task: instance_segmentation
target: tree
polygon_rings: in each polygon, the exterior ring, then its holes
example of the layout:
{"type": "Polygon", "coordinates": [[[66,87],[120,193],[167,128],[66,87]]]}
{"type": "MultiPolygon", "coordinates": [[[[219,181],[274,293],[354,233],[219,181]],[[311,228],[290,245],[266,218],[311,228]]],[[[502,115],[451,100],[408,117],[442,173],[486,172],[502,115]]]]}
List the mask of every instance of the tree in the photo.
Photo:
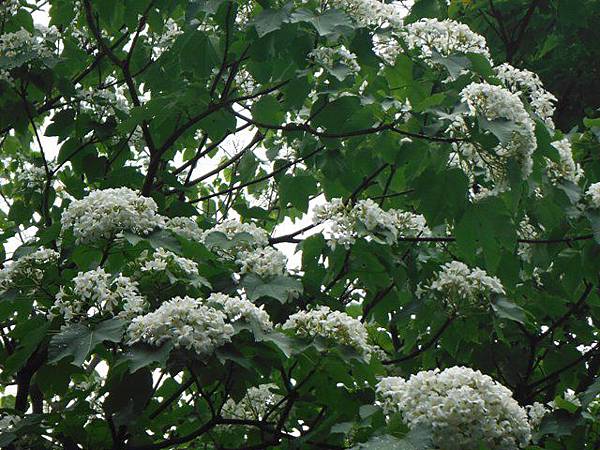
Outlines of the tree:
{"type": "MultiPolygon", "coordinates": [[[[9,0],[0,4],[0,123],[3,161],[1,222],[4,266],[0,273],[0,446],[7,448],[126,449],[314,449],[576,449],[598,447],[600,353],[597,340],[600,222],[599,118],[570,116],[562,123],[581,123],[581,129],[566,133],[552,120],[557,100],[535,73],[509,64],[527,60],[520,44],[500,49],[498,39],[472,21],[479,15],[491,28],[515,26],[505,13],[472,10],[476,2],[416,1],[409,13],[403,4],[364,0],[286,2],[233,0],[99,0],[32,2],[9,0]],[[49,28],[38,25],[39,9],[50,15],[49,28]],[[447,15],[467,21],[485,37],[447,15]],[[299,264],[287,261],[294,252],[299,264]]],[[[546,16],[533,15],[542,2],[532,2],[517,28],[516,41],[525,43],[526,19],[542,29],[546,16]]],[[[563,61],[558,55],[544,67],[550,75],[563,61]]]]}

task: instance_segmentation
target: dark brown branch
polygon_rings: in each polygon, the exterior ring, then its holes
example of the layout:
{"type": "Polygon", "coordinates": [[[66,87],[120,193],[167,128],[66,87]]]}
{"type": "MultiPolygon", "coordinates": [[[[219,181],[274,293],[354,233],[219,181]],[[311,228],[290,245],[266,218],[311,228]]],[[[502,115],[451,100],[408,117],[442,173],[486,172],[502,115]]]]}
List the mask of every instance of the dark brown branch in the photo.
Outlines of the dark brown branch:
{"type": "Polygon", "coordinates": [[[403,362],[411,359],[416,357],[436,344],[439,339],[453,321],[453,317],[449,317],[439,330],[437,331],[429,341],[409,354],[405,356],[391,360],[383,361],[383,365],[388,365],[403,362]]]}
{"type": "Polygon", "coordinates": [[[230,188],[195,199],[189,201],[189,203],[196,203],[233,192],[244,188],[249,186],[269,179],[275,175],[298,163],[308,159],[324,149],[326,147],[322,146],[314,150],[304,157],[298,158],[292,161],[265,175],[255,179],[230,188]]]}
{"type": "Polygon", "coordinates": [[[461,141],[464,139],[430,136],[406,131],[398,129],[396,123],[384,124],[371,128],[355,130],[339,133],[323,132],[316,129],[305,123],[300,124],[292,123],[283,125],[269,124],[257,121],[236,111],[231,111],[234,115],[248,123],[250,123],[257,127],[267,129],[285,131],[303,131],[315,136],[326,138],[348,138],[373,134],[385,131],[392,131],[405,136],[439,142],[451,143],[461,141]]]}

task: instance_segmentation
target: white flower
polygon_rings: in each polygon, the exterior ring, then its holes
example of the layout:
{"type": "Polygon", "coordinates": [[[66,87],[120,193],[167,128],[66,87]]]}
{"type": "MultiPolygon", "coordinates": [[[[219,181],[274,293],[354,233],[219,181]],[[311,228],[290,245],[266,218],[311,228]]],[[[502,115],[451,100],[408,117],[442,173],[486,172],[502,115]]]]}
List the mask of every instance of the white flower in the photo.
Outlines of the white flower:
{"type": "Polygon", "coordinates": [[[586,195],[589,199],[590,205],[593,208],[600,208],[600,181],[589,186],[588,190],[586,191],[586,195]]]}
{"type": "Polygon", "coordinates": [[[150,33],[149,37],[153,40],[153,57],[158,58],[171,47],[179,35],[180,35],[184,32],[172,18],[168,18],[164,25],[164,29],[159,33],[150,33]]]}
{"type": "Polygon", "coordinates": [[[240,274],[253,273],[263,278],[272,276],[281,275],[285,272],[287,261],[286,256],[280,251],[272,247],[266,247],[250,251],[243,251],[238,254],[236,262],[241,265],[240,274]]]}
{"type": "MultiPolygon", "coordinates": [[[[479,169],[483,169],[485,179],[496,184],[498,191],[505,190],[508,177],[507,172],[507,158],[514,158],[520,165],[522,179],[526,179],[531,173],[533,165],[532,155],[537,147],[537,142],[535,136],[535,125],[519,97],[502,87],[483,83],[471,83],[461,91],[460,96],[469,109],[468,115],[475,117],[479,115],[489,121],[511,121],[515,126],[508,141],[500,144],[492,149],[479,149],[471,143],[462,143],[454,145],[457,154],[461,161],[460,165],[467,174],[471,175],[479,169]]],[[[466,133],[468,129],[464,115],[458,115],[448,129],[452,132],[466,133]]]]}
{"type": "Polygon", "coordinates": [[[223,407],[222,413],[225,418],[252,420],[259,420],[263,419],[270,409],[282,399],[281,395],[271,392],[278,387],[272,383],[259,385],[255,387],[250,387],[243,398],[237,403],[232,399],[227,400],[223,407]]]}
{"type": "Polygon", "coordinates": [[[15,180],[21,184],[24,189],[35,189],[40,192],[41,192],[44,185],[47,179],[46,176],[46,172],[44,167],[41,167],[32,165],[28,165],[21,168],[21,169],[16,175],[15,180]]]}
{"type": "Polygon", "coordinates": [[[141,196],[129,188],[122,188],[98,190],[93,191],[87,196],[80,200],[73,201],[62,214],[61,222],[64,229],[73,227],[73,232],[78,243],[88,243],[103,239],[111,239],[118,233],[125,231],[130,231],[137,234],[147,234],[156,228],[164,225],[164,218],[156,214],[157,206],[153,199],[141,196]]]}
{"type": "MultiPolygon", "coordinates": [[[[565,390],[562,396],[564,400],[568,402],[577,407],[581,407],[582,405],[581,401],[577,396],[575,392],[571,389],[566,389],[568,390],[565,390]]],[[[554,400],[549,402],[548,401],[548,406],[553,410],[557,409],[558,407],[555,401],[554,400]]]]}
{"type": "Polygon", "coordinates": [[[474,32],[466,25],[449,19],[443,20],[425,18],[407,25],[401,34],[410,50],[418,50],[420,55],[426,62],[432,66],[436,65],[430,58],[436,54],[446,57],[456,54],[478,54],[482,55],[491,61],[490,54],[484,37],[474,32]]]}
{"type": "Polygon", "coordinates": [[[0,292],[1,292],[13,287],[36,287],[43,280],[44,270],[50,265],[55,264],[60,260],[60,255],[57,251],[42,247],[37,250],[21,257],[5,267],[0,272],[0,292]]]}
{"type": "Polygon", "coordinates": [[[394,209],[384,210],[371,199],[359,200],[354,207],[345,206],[342,199],[333,199],[329,203],[316,206],[313,212],[314,222],[325,222],[328,226],[325,231],[329,246],[333,248],[339,244],[347,248],[356,241],[358,237],[375,238],[385,241],[389,245],[397,243],[400,238],[407,237],[428,236],[430,232],[423,216],[409,212],[394,209]]]}
{"type": "Polygon", "coordinates": [[[546,90],[538,75],[530,71],[518,69],[506,63],[494,68],[496,75],[511,92],[524,95],[534,112],[549,126],[554,129],[552,118],[555,108],[554,104],[557,100],[556,97],[546,90]]]}
{"type": "Polygon", "coordinates": [[[198,225],[196,221],[190,218],[186,217],[175,217],[166,220],[165,227],[180,235],[185,238],[189,240],[196,241],[202,241],[203,231],[198,225]]]}
{"type": "Polygon", "coordinates": [[[17,424],[21,421],[21,417],[14,415],[3,413],[0,417],[0,431],[3,433],[11,432],[17,424]]]}
{"type": "Polygon", "coordinates": [[[463,263],[458,261],[453,261],[443,265],[429,286],[430,290],[441,294],[446,302],[455,306],[462,300],[475,305],[481,304],[483,299],[492,293],[499,294],[505,294],[505,290],[498,278],[489,275],[483,270],[477,267],[472,269],[463,263]]]}
{"type": "Polygon", "coordinates": [[[538,402],[534,402],[534,403],[525,407],[529,418],[529,422],[532,429],[537,428],[541,423],[544,416],[551,411],[543,404],[538,402]]]}
{"type": "Polygon", "coordinates": [[[357,61],[356,55],[350,52],[343,45],[336,48],[323,47],[317,48],[311,51],[308,56],[314,59],[316,63],[328,71],[332,72],[340,66],[347,68],[350,75],[354,75],[360,71],[360,67],[357,61]]]}
{"type": "Polygon", "coordinates": [[[334,343],[341,344],[352,347],[359,353],[369,359],[374,349],[368,342],[368,333],[363,323],[340,311],[335,311],[326,306],[319,306],[315,308],[307,311],[300,311],[291,315],[282,327],[285,330],[292,330],[300,336],[313,337],[319,336],[329,340],[334,343]]]}
{"type": "Polygon", "coordinates": [[[556,148],[559,154],[560,160],[559,162],[555,162],[546,157],[546,171],[550,179],[555,183],[564,180],[577,184],[584,174],[580,165],[574,161],[571,143],[569,141],[567,137],[560,140],[552,142],[552,146],[556,148]]]}
{"type": "MultiPolygon", "coordinates": [[[[520,221],[519,226],[517,230],[518,237],[521,239],[531,239],[531,240],[539,238],[539,230],[530,223],[530,219],[528,215],[524,215],[523,219],[520,221]]],[[[518,245],[517,252],[518,256],[524,261],[531,262],[531,245],[527,243],[519,243],[518,245]]],[[[545,230],[543,226],[539,225],[542,231],[545,230]]]]}
{"type": "Polygon", "coordinates": [[[385,414],[401,413],[402,418],[409,428],[425,425],[432,428],[434,445],[445,450],[458,450],[479,448],[482,443],[490,450],[514,450],[525,447],[531,438],[531,431],[526,412],[512,397],[511,391],[488,376],[466,367],[454,367],[444,370],[421,371],[407,380],[399,377],[385,377],[377,384],[377,391],[383,403],[385,414]]]}
{"type": "Polygon", "coordinates": [[[34,30],[33,34],[23,28],[15,32],[3,33],[0,37],[0,54],[9,58],[5,63],[5,68],[10,69],[22,66],[24,64],[29,63],[37,59],[42,60],[53,56],[52,46],[58,38],[58,31],[55,27],[47,28],[38,26],[34,30]]]}
{"type": "Polygon", "coordinates": [[[245,251],[259,248],[267,246],[269,242],[267,231],[258,227],[252,223],[242,223],[234,219],[229,219],[204,232],[202,239],[203,243],[210,249],[217,252],[223,256],[234,256],[240,251],[245,251]],[[218,244],[214,244],[211,240],[210,235],[215,232],[223,233],[228,240],[235,240],[235,246],[226,250],[219,248],[218,244]]]}
{"type": "Polygon", "coordinates": [[[248,300],[237,297],[233,297],[220,293],[212,293],[206,300],[207,304],[223,311],[230,322],[244,321],[253,323],[259,326],[263,331],[267,332],[272,330],[273,326],[268,314],[263,308],[263,306],[258,307],[248,300]]]}
{"type": "Polygon", "coordinates": [[[375,0],[329,0],[329,5],[333,7],[343,9],[361,26],[379,26],[387,24],[394,28],[400,28],[403,24],[403,18],[405,14],[405,9],[401,2],[384,3],[383,1],[375,0]]]}
{"type": "Polygon", "coordinates": [[[171,342],[175,348],[184,348],[203,356],[208,356],[217,348],[229,342],[234,334],[234,330],[231,324],[227,323],[227,317],[223,312],[204,304],[201,300],[188,297],[175,297],[161,305],[156,311],[134,318],[128,328],[127,333],[129,343],[143,342],[154,346],[158,346],[167,341],[171,342]]]}
{"type": "Polygon", "coordinates": [[[137,283],[124,276],[118,276],[114,277],[102,268],[98,268],[87,272],[79,272],[69,285],[61,287],[56,296],[55,302],[51,310],[52,314],[61,315],[67,322],[86,318],[91,316],[114,315],[118,313],[119,317],[128,318],[142,313],[148,305],[137,289],[137,283]]]}
{"type": "Polygon", "coordinates": [[[180,274],[189,277],[198,276],[198,266],[196,262],[179,256],[174,253],[163,248],[157,248],[151,255],[145,252],[141,255],[137,262],[140,267],[141,272],[161,272],[168,271],[176,275],[180,274]]]}

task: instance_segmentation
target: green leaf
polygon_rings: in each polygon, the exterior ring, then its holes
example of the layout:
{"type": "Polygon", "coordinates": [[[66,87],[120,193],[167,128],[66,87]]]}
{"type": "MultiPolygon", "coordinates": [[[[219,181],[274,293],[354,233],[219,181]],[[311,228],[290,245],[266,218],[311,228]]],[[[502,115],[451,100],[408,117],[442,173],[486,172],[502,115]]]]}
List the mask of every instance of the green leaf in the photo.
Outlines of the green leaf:
{"type": "Polygon", "coordinates": [[[135,372],[140,369],[155,363],[159,363],[157,364],[163,368],[173,347],[171,343],[166,343],[158,347],[142,344],[137,344],[131,347],[123,356],[122,360],[127,362],[129,372],[135,372]]]}
{"type": "Polygon", "coordinates": [[[69,356],[73,356],[72,365],[81,366],[87,357],[99,343],[104,341],[119,342],[122,338],[125,322],[119,319],[114,318],[103,321],[94,327],[89,327],[82,324],[73,324],[69,325],[59,333],[51,339],[49,350],[49,363],[55,363],[69,356]]]}
{"type": "Polygon", "coordinates": [[[308,210],[309,200],[310,196],[318,192],[317,185],[317,181],[312,175],[306,174],[292,176],[287,176],[282,178],[279,184],[280,188],[280,198],[283,206],[287,205],[288,201],[294,207],[303,212],[307,212],[308,210]]]}
{"type": "Polygon", "coordinates": [[[281,9],[266,9],[260,12],[250,24],[254,26],[257,32],[259,37],[262,37],[281,28],[283,24],[289,21],[291,4],[287,4],[281,9]]]}
{"type": "Polygon", "coordinates": [[[301,9],[291,14],[290,23],[305,22],[312,24],[320,36],[326,36],[332,34],[341,34],[350,30],[353,28],[351,20],[346,14],[341,11],[333,9],[329,9],[324,13],[320,15],[317,15],[310,11],[305,9],[301,9]]]}
{"type": "Polygon", "coordinates": [[[282,303],[286,303],[290,298],[298,294],[302,291],[302,284],[296,279],[286,276],[280,275],[268,280],[264,280],[254,274],[251,273],[244,276],[240,284],[245,288],[249,299],[253,301],[263,297],[268,297],[273,298],[282,303]]]}
{"type": "Polygon", "coordinates": [[[491,305],[493,310],[498,317],[518,322],[518,323],[525,324],[526,320],[526,312],[519,306],[514,303],[503,297],[498,297],[491,305]]]}
{"type": "Polygon", "coordinates": [[[253,119],[260,123],[269,124],[278,124],[284,119],[284,113],[281,106],[274,96],[268,95],[260,98],[252,107],[252,115],[253,119]]]}
{"type": "Polygon", "coordinates": [[[519,126],[510,120],[500,118],[493,120],[489,120],[485,117],[479,114],[478,118],[478,122],[481,129],[489,131],[498,139],[501,144],[505,145],[509,143],[513,138],[514,133],[519,130],[519,126]]]}

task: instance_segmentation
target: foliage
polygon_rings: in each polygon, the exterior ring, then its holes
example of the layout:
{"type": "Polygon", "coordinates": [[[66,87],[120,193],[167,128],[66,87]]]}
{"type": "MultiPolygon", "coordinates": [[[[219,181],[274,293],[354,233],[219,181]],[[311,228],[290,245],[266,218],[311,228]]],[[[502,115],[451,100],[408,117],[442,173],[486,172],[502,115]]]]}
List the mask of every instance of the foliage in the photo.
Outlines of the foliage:
{"type": "Polygon", "coordinates": [[[600,122],[593,110],[598,99],[582,90],[598,81],[587,68],[598,46],[581,44],[570,33],[597,34],[598,1],[580,1],[581,21],[559,1],[417,0],[409,12],[398,2],[386,4],[376,0],[284,1],[274,0],[97,0],[33,2],[11,0],[0,3],[0,120],[2,172],[0,226],[3,266],[0,276],[0,447],[57,449],[264,448],[451,449],[451,442],[477,442],[478,448],[597,449],[600,420],[598,347],[600,238],[600,122]],[[426,419],[428,406],[441,404],[439,424],[426,419]],[[50,18],[49,28],[39,25],[40,7],[50,18]],[[481,412],[491,404],[499,412],[490,420],[481,412]],[[439,438],[462,427],[454,441],[439,438]],[[437,396],[436,383],[453,388],[437,396]]]}

